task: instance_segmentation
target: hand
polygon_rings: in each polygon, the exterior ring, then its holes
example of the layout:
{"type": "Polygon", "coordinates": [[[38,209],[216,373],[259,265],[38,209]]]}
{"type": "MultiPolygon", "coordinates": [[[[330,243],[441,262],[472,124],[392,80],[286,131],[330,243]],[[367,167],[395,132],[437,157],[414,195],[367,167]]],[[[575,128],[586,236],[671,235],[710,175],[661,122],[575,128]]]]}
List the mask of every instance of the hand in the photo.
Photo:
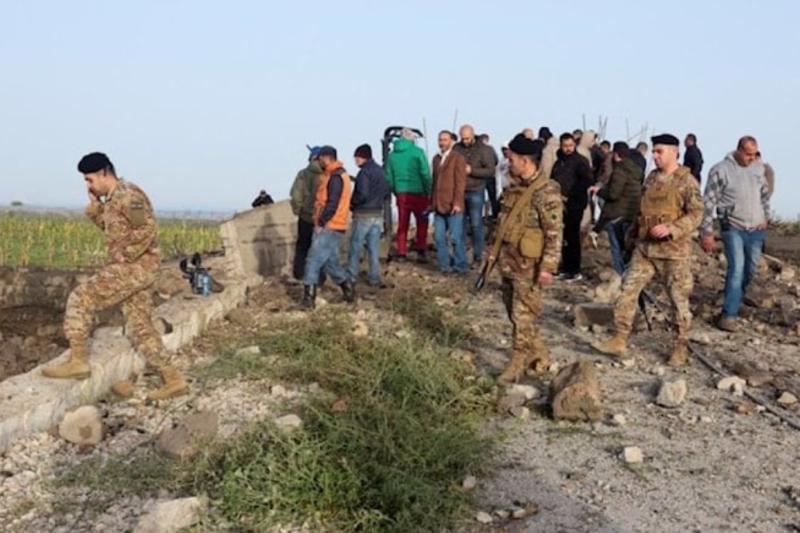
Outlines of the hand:
{"type": "Polygon", "coordinates": [[[472,173],[472,169],[471,165],[467,164],[466,167],[466,171],[467,175],[471,175],[472,173]]]}
{"type": "Polygon", "coordinates": [[[461,207],[456,205],[452,209],[451,214],[454,215],[458,214],[462,212],[462,208],[461,207]]]}
{"type": "Polygon", "coordinates": [[[715,249],[715,238],[713,234],[708,234],[703,236],[701,242],[701,247],[706,253],[711,254],[715,249]]]}
{"type": "Polygon", "coordinates": [[[760,231],[768,229],[769,222],[767,221],[765,221],[757,226],[756,225],[756,230],[758,230],[760,231]]]}
{"type": "Polygon", "coordinates": [[[666,224],[659,224],[650,229],[650,235],[657,239],[662,239],[667,238],[670,234],[670,230],[666,224]]]}
{"type": "Polygon", "coordinates": [[[547,271],[543,271],[539,273],[538,280],[538,284],[542,286],[546,286],[552,283],[553,279],[553,274],[547,271]]]}
{"type": "Polygon", "coordinates": [[[588,193],[592,195],[596,195],[599,191],[601,188],[600,186],[596,185],[594,186],[589,187],[588,192],[588,193]]]}
{"type": "Polygon", "coordinates": [[[93,203],[99,203],[99,198],[91,189],[87,189],[88,194],[90,202],[93,203]]]}
{"type": "Polygon", "coordinates": [[[321,233],[323,229],[324,228],[320,226],[316,226],[314,230],[315,233],[321,233]]]}

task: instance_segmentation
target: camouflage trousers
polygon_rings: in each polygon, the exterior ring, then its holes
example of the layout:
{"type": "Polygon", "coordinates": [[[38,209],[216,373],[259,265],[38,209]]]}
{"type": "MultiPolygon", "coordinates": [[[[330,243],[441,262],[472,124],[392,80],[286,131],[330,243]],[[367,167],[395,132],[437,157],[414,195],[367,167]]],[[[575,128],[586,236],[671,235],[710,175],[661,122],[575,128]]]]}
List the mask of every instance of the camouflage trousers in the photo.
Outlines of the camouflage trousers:
{"type": "Polygon", "coordinates": [[[532,280],[524,280],[502,277],[502,295],[508,316],[513,325],[512,342],[512,355],[519,353],[531,358],[547,360],[549,356],[548,351],[540,335],[536,322],[543,309],[543,297],[541,287],[532,280]]]}
{"type": "Polygon", "coordinates": [[[686,258],[673,260],[648,258],[637,248],[634,252],[630,267],[624,276],[622,291],[615,308],[615,326],[617,333],[629,335],[633,327],[634,318],[638,307],[638,298],[641,292],[656,275],[665,283],[674,309],[674,319],[678,341],[688,341],[692,317],[689,302],[689,298],[693,288],[693,279],[691,268],[690,259],[686,258]]]}
{"type": "Polygon", "coordinates": [[[74,289],[68,298],[64,320],[64,333],[71,347],[83,346],[85,348],[92,328],[95,315],[98,311],[120,305],[126,321],[125,332],[136,350],[144,357],[149,365],[159,368],[165,364],[163,357],[165,348],[158,333],[152,323],[152,301],[149,287],[154,283],[157,264],[147,258],[135,263],[118,263],[107,265],[85,282],[74,289]]]}

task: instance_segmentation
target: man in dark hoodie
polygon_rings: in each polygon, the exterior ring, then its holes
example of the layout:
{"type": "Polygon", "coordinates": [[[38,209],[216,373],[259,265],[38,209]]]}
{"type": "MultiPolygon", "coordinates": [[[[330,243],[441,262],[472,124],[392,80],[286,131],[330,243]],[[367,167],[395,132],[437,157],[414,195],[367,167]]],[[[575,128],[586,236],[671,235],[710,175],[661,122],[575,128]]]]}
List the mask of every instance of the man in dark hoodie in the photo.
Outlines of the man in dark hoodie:
{"type": "Polygon", "coordinates": [[[588,203],[588,197],[587,192],[593,181],[592,171],[588,160],[576,151],[577,144],[573,135],[569,133],[563,133],[560,138],[560,149],[557,154],[557,158],[550,177],[560,184],[562,196],[565,202],[563,225],[563,248],[560,277],[569,281],[576,281],[582,279],[581,268],[581,236],[580,231],[582,219],[588,203]]]}
{"type": "Polygon", "coordinates": [[[598,231],[605,229],[608,235],[612,257],[612,263],[615,270],[618,274],[622,275],[630,258],[626,256],[624,247],[625,237],[631,225],[638,217],[641,199],[641,187],[640,168],[631,160],[629,146],[624,142],[616,142],[613,146],[612,154],[613,160],[613,169],[608,182],[604,185],[599,184],[590,188],[590,193],[595,194],[605,202],[602,209],[601,215],[594,229],[598,231]]]}
{"type": "Polygon", "coordinates": [[[391,193],[382,168],[373,160],[371,147],[367,144],[363,144],[356,149],[354,156],[356,164],[359,168],[351,201],[352,222],[351,229],[351,237],[348,261],[348,271],[351,281],[356,282],[358,277],[362,248],[366,245],[369,264],[368,279],[369,284],[376,287],[381,285],[380,274],[379,251],[380,238],[383,221],[383,207],[384,203],[391,193]]]}
{"type": "MultiPolygon", "coordinates": [[[[310,248],[314,231],[313,215],[317,186],[323,171],[319,164],[318,159],[320,147],[309,147],[309,157],[307,166],[298,172],[292,185],[290,194],[293,213],[298,217],[297,227],[298,231],[293,264],[293,276],[297,281],[303,280],[307,255],[310,248]]],[[[324,284],[325,275],[323,274],[319,283],[324,284]]]]}
{"type": "Polygon", "coordinates": [[[697,147],[697,139],[695,134],[689,133],[686,137],[684,142],[686,150],[684,157],[684,166],[688,167],[691,173],[700,185],[701,179],[701,173],[704,162],[701,150],[697,147]]]}

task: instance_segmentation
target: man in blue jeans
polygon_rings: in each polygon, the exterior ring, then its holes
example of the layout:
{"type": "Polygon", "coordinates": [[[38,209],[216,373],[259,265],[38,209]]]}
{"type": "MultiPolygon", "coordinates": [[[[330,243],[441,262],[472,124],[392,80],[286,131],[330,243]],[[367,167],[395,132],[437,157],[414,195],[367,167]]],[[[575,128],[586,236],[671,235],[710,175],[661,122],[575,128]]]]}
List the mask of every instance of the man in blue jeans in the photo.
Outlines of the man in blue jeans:
{"type": "Polygon", "coordinates": [[[314,233],[310,249],[307,257],[304,278],[304,292],[301,306],[306,309],[313,309],[315,305],[317,284],[320,279],[320,273],[324,270],[342,289],[345,301],[354,302],[356,297],[355,290],[346,270],[339,264],[339,252],[341,241],[347,229],[350,209],[351,191],[350,177],[337,157],[337,151],[332,146],[324,146],[319,150],[318,160],[323,172],[317,186],[313,217],[314,233]]]}
{"type": "Polygon", "coordinates": [[[381,286],[380,274],[379,251],[380,236],[383,224],[383,208],[385,200],[390,196],[390,190],[382,168],[373,160],[371,147],[367,144],[363,144],[356,149],[354,156],[357,165],[360,169],[357,175],[351,203],[352,218],[351,235],[348,262],[348,273],[351,281],[355,283],[358,279],[361,253],[366,241],[367,254],[369,264],[368,277],[369,285],[377,287],[381,286]]]}
{"type": "Polygon", "coordinates": [[[732,332],[738,330],[737,316],[746,290],[756,273],[770,212],[768,187],[763,164],[757,161],[758,145],[756,139],[750,136],[740,138],[736,150],[727,155],[724,160],[713,167],[710,171],[704,195],[704,215],[702,225],[702,247],[708,253],[713,252],[715,247],[713,224],[715,219],[719,219],[722,237],[727,263],[723,310],[717,322],[719,329],[732,332]]]}
{"type": "Polygon", "coordinates": [[[466,162],[463,156],[453,149],[454,142],[452,133],[446,130],[439,133],[438,140],[440,151],[432,160],[433,183],[432,188],[431,209],[434,213],[434,231],[439,269],[444,273],[465,274],[468,270],[464,238],[463,218],[466,177],[466,162]],[[447,240],[448,230],[453,247],[453,258],[447,240]]]}
{"type": "Polygon", "coordinates": [[[469,223],[472,231],[473,257],[474,265],[482,264],[485,244],[483,217],[486,193],[487,180],[494,179],[496,170],[495,155],[491,147],[477,141],[473,126],[465,125],[460,128],[461,141],[454,146],[454,150],[462,155],[466,162],[466,171],[467,175],[465,189],[466,215],[469,219],[469,223]]]}

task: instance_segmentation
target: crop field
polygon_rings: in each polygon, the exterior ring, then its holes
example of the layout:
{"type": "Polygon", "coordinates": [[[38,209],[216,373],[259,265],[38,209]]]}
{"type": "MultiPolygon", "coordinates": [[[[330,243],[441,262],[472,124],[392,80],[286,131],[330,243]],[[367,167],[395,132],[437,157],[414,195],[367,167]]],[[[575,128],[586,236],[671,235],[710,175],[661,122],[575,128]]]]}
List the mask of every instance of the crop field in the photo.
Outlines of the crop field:
{"type": "MultiPolygon", "coordinates": [[[[2,213],[0,217],[0,266],[15,267],[36,267],[60,269],[67,269],[100,266],[107,260],[105,243],[102,232],[86,218],[14,213],[2,213]]],[[[203,221],[168,220],[159,220],[159,244],[165,259],[195,252],[207,252],[221,249],[218,223],[203,221]]]]}

